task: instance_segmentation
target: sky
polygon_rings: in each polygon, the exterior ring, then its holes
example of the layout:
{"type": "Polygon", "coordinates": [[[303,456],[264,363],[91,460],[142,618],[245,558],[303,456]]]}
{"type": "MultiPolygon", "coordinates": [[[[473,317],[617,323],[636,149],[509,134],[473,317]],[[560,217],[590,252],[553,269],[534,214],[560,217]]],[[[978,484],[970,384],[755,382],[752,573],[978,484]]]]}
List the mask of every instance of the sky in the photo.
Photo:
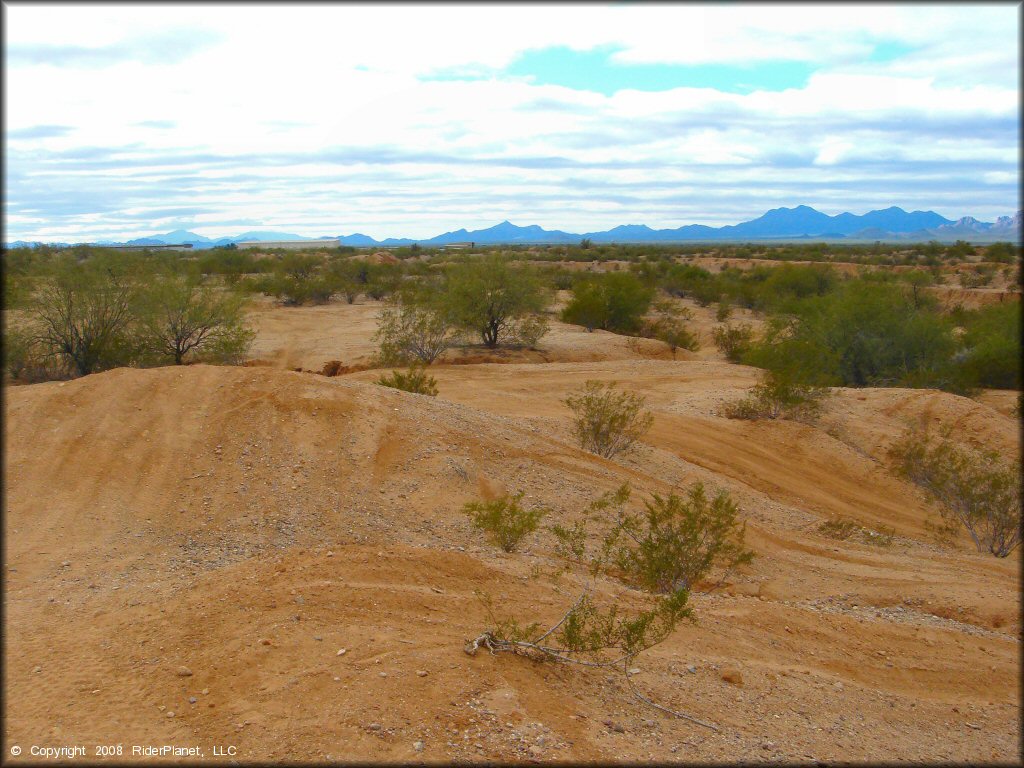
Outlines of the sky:
{"type": "Polygon", "coordinates": [[[55,4],[4,2],[4,240],[86,241],[121,240],[183,228],[212,238],[265,229],[316,237],[363,233],[373,236],[426,238],[457,228],[478,229],[506,220],[575,232],[600,231],[625,223],[669,229],[687,224],[725,225],[755,218],[771,208],[806,204],[831,215],[897,206],[989,221],[1020,209],[1020,3],[998,4],[522,4],[437,5],[271,4],[55,4]]]}

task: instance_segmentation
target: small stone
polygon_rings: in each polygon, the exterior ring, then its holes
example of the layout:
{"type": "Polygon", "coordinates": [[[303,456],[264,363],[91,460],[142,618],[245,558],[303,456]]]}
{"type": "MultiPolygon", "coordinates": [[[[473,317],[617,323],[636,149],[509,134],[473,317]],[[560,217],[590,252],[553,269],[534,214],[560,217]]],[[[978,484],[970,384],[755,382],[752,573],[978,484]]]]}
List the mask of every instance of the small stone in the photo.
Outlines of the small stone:
{"type": "Polygon", "coordinates": [[[774,742],[768,741],[761,744],[761,749],[766,750],[770,750],[775,748],[774,742]]]}
{"type": "Polygon", "coordinates": [[[327,557],[332,557],[334,556],[334,552],[332,551],[328,551],[326,554],[327,557]]]}
{"type": "Polygon", "coordinates": [[[694,665],[690,665],[687,667],[687,671],[692,674],[696,673],[698,668],[694,665]]]}
{"type": "Polygon", "coordinates": [[[384,678],[388,677],[387,676],[387,673],[383,671],[379,673],[379,677],[384,678]]]}
{"type": "Polygon", "coordinates": [[[175,713],[172,711],[170,711],[166,713],[166,717],[168,718],[172,718],[175,717],[175,713]]]}
{"type": "Polygon", "coordinates": [[[336,676],[332,679],[336,682],[340,682],[341,678],[336,676]]]}
{"type": "Polygon", "coordinates": [[[337,651],[336,656],[343,656],[347,651],[347,649],[343,648],[342,648],[337,651]]]}
{"type": "Polygon", "coordinates": [[[417,741],[413,743],[413,749],[417,752],[422,752],[425,746],[423,741],[417,741]]]}
{"type": "Polygon", "coordinates": [[[70,561],[64,561],[61,563],[62,567],[70,567],[71,563],[70,561]]]}
{"type": "Polygon", "coordinates": [[[669,751],[672,753],[676,753],[678,751],[678,747],[676,745],[672,745],[674,746],[671,746],[669,751]]]}
{"type": "Polygon", "coordinates": [[[644,720],[643,724],[647,727],[652,728],[656,727],[657,724],[655,720],[653,720],[647,719],[649,720],[644,720]]]}
{"type": "Polygon", "coordinates": [[[204,688],[201,692],[202,695],[207,695],[209,694],[209,690],[208,688],[204,688]]]}
{"type": "Polygon", "coordinates": [[[194,704],[197,702],[197,698],[194,696],[190,696],[189,698],[189,702],[190,704],[194,704]]]}
{"type": "Polygon", "coordinates": [[[844,686],[842,682],[837,682],[833,684],[834,689],[838,691],[842,691],[844,690],[844,686]]]}
{"type": "Polygon", "coordinates": [[[312,637],[316,641],[322,641],[323,639],[323,637],[318,635],[316,635],[312,637]]]}
{"type": "Polygon", "coordinates": [[[185,677],[192,676],[192,671],[188,667],[184,666],[180,666],[176,671],[176,675],[181,677],[185,677]]]}
{"type": "Polygon", "coordinates": [[[631,668],[627,671],[630,676],[634,675],[639,674],[641,673],[641,669],[637,668],[631,668]]]}
{"type": "Polygon", "coordinates": [[[727,668],[721,671],[721,679],[731,684],[739,686],[743,686],[743,680],[741,672],[734,668],[727,668]]]}
{"type": "Polygon", "coordinates": [[[271,645],[271,641],[269,639],[265,638],[261,638],[258,642],[260,643],[258,644],[265,646],[269,646],[271,645]]]}
{"type": "Polygon", "coordinates": [[[382,728],[381,724],[374,722],[375,723],[371,723],[366,727],[371,731],[380,731],[382,728]]]}
{"type": "Polygon", "coordinates": [[[42,667],[37,665],[37,666],[34,667],[33,671],[34,673],[38,673],[42,671],[42,667]]]}
{"type": "Polygon", "coordinates": [[[540,757],[544,752],[543,748],[537,745],[531,745],[528,750],[532,757],[540,757]]]}
{"type": "Polygon", "coordinates": [[[425,670],[419,670],[415,673],[420,677],[426,677],[429,673],[425,670]]]}

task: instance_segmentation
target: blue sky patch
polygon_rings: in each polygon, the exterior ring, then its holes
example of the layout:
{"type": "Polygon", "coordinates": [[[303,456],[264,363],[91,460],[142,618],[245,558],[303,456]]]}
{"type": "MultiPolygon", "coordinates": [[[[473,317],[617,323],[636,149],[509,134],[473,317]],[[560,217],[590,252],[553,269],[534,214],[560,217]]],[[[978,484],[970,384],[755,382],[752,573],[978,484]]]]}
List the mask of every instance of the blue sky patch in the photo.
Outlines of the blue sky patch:
{"type": "Polygon", "coordinates": [[[777,61],[747,66],[728,64],[621,64],[610,59],[616,49],[602,48],[586,51],[575,51],[567,47],[553,47],[527,51],[503,71],[505,75],[530,78],[535,85],[549,84],[610,95],[622,89],[649,91],[662,91],[680,87],[711,88],[724,92],[747,93],[757,90],[779,91],[804,86],[816,67],[804,62],[777,61]]]}

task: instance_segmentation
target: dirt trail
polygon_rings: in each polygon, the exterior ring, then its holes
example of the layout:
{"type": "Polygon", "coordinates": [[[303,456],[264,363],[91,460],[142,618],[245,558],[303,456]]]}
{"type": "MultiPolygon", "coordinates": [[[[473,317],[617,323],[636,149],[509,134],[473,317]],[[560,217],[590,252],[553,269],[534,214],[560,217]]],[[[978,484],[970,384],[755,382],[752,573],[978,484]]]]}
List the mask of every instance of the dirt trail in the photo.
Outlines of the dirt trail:
{"type": "Polygon", "coordinates": [[[237,746],[239,760],[528,761],[1013,760],[1019,756],[1019,561],[935,547],[923,532],[928,508],[914,490],[889,476],[879,460],[904,419],[921,413],[1018,457],[1016,422],[995,408],[939,393],[891,390],[839,391],[827,407],[823,425],[730,423],[714,411],[756,381],[756,370],[719,362],[621,359],[547,364],[453,365],[433,369],[442,395],[426,398],[375,386],[373,370],[334,379],[268,368],[192,367],[113,371],[73,381],[11,388],[5,400],[6,744],[159,743],[237,746]],[[692,596],[699,620],[638,660],[636,686],[659,701],[720,725],[718,733],[664,715],[630,698],[620,679],[606,673],[462,651],[463,643],[489,625],[475,590],[492,593],[501,613],[553,621],[573,598],[572,583],[532,577],[554,566],[549,535],[537,533],[511,556],[493,550],[458,510],[466,500],[520,488],[552,510],[549,522],[571,522],[594,495],[628,481],[639,499],[696,481],[729,489],[749,520],[748,540],[758,557],[717,591],[692,596]],[[590,378],[613,379],[647,395],[657,421],[642,446],[620,460],[604,460],[575,448],[561,397],[590,378]],[[826,538],[816,526],[838,514],[898,530],[891,547],[826,538]]]}

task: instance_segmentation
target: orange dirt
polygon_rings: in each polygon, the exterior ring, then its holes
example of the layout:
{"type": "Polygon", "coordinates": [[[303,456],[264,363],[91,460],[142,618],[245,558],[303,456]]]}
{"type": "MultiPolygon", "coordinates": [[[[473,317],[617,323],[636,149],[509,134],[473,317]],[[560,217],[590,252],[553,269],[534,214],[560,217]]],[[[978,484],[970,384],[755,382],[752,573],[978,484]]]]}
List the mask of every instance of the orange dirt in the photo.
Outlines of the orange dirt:
{"type": "MultiPolygon", "coordinates": [[[[935,391],[836,390],[818,424],[734,422],[716,412],[756,382],[758,371],[709,357],[638,353],[619,337],[561,325],[539,345],[549,361],[432,366],[441,394],[435,399],[376,386],[372,370],[332,377],[281,370],[285,363],[316,370],[332,359],[350,366],[370,350],[374,302],[306,309],[257,308],[257,354],[278,366],[121,369],[74,380],[9,388],[5,404],[5,744],[57,746],[160,744],[236,747],[238,761],[713,761],[1014,761],[1020,759],[1020,559],[980,555],[964,540],[951,550],[933,544],[923,524],[935,512],[918,492],[885,470],[885,449],[908,422],[922,417],[1019,461],[1019,428],[1000,392],[972,401],[935,391]],[[646,696],[720,727],[718,733],[633,700],[620,674],[482,653],[467,657],[462,645],[489,626],[476,590],[492,594],[500,614],[551,622],[561,616],[576,595],[572,577],[556,583],[544,575],[556,565],[549,533],[537,532],[513,555],[496,551],[458,510],[468,500],[521,490],[553,510],[547,522],[572,522],[595,495],[629,481],[636,505],[650,493],[685,488],[695,479],[728,490],[741,506],[756,559],[717,590],[692,595],[697,620],[636,660],[634,682],[646,696]],[[635,452],[607,461],[576,448],[562,397],[588,379],[612,380],[646,395],[656,423],[635,452]],[[838,516],[897,533],[889,547],[825,537],[817,526],[838,516]]],[[[608,596],[622,589],[610,580],[599,587],[608,596]]]]}

